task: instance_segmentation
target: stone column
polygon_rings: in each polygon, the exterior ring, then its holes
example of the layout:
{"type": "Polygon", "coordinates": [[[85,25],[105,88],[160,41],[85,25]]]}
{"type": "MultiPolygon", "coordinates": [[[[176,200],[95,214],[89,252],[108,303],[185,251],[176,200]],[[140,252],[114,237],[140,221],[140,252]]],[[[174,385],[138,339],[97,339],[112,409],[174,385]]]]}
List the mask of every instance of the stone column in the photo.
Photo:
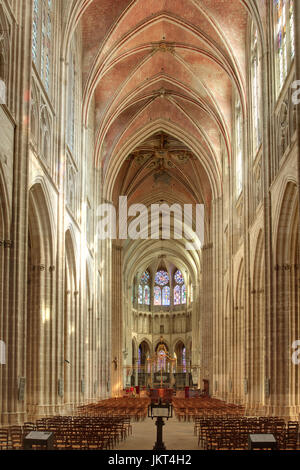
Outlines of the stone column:
{"type": "Polygon", "coordinates": [[[223,216],[222,208],[223,202],[222,198],[218,198],[213,202],[212,211],[213,222],[212,229],[213,257],[213,281],[214,289],[212,294],[213,296],[213,322],[212,326],[213,330],[213,356],[212,360],[213,382],[213,392],[215,397],[223,398],[224,367],[223,360],[223,336],[222,338],[223,330],[224,304],[223,299],[223,216]]]}
{"type": "MultiPolygon", "coordinates": [[[[300,33],[299,29],[300,13],[300,8],[299,1],[293,1],[294,11],[294,18],[295,26],[294,24],[295,38],[295,60],[296,76],[296,80],[300,80],[300,33]]],[[[298,206],[298,213],[300,210],[300,193],[299,189],[300,181],[300,103],[297,106],[297,129],[298,151],[297,159],[298,165],[298,197],[299,201],[298,206]]],[[[295,404],[296,406],[296,411],[294,412],[300,413],[300,391],[299,386],[295,393],[297,396],[295,404]]],[[[299,369],[299,365],[293,368],[294,381],[297,383],[297,377],[298,379],[300,374],[298,370],[299,369]]],[[[300,213],[299,212],[298,218],[298,233],[300,233],[300,213]]],[[[299,299],[297,294],[296,307],[298,307],[299,299]]],[[[297,308],[296,315],[299,315],[299,311],[297,308]]],[[[299,237],[298,242],[299,244],[299,237]]],[[[299,320],[298,323],[299,326],[299,320]]]]}
{"type": "Polygon", "coordinates": [[[200,382],[200,368],[199,368],[201,361],[201,348],[202,338],[200,326],[200,320],[201,316],[200,307],[200,284],[197,284],[197,286],[191,286],[194,291],[194,297],[192,305],[191,319],[190,320],[192,324],[192,366],[198,367],[197,372],[197,379],[198,387],[202,389],[202,385],[200,382]]]}
{"type": "Polygon", "coordinates": [[[291,265],[286,264],[275,266],[276,291],[276,295],[275,299],[276,303],[275,315],[272,319],[272,326],[271,333],[273,354],[270,359],[272,373],[271,378],[271,387],[272,393],[270,399],[270,406],[273,414],[288,417],[292,411],[291,406],[293,403],[293,392],[290,387],[290,370],[292,362],[291,353],[291,346],[289,338],[289,324],[291,320],[291,308],[290,302],[292,297],[292,291],[290,283],[290,275],[291,265]],[[290,318],[286,318],[289,314],[290,318]]]}
{"type": "MultiPolygon", "coordinates": [[[[33,266],[34,270],[32,277],[32,287],[34,294],[31,298],[31,302],[28,306],[28,314],[33,317],[35,327],[32,333],[31,342],[37,356],[36,358],[29,356],[27,364],[28,370],[28,376],[33,365],[36,362],[38,384],[36,384],[37,388],[37,393],[36,397],[33,388],[33,394],[34,402],[30,402],[35,408],[30,410],[33,415],[32,419],[36,419],[40,416],[49,415],[55,411],[54,401],[56,397],[52,390],[53,382],[56,383],[53,379],[53,370],[52,353],[53,351],[51,341],[52,336],[51,331],[55,326],[55,313],[52,302],[52,278],[53,266],[41,265],[33,266]]],[[[30,321],[27,325],[31,325],[30,321]]]]}
{"type": "Polygon", "coordinates": [[[32,7],[31,2],[20,0],[17,11],[16,23],[12,27],[12,60],[17,71],[15,84],[13,88],[16,96],[15,117],[16,123],[15,136],[12,201],[11,236],[12,247],[10,259],[10,268],[7,272],[9,279],[9,301],[5,315],[7,315],[7,336],[6,363],[3,376],[4,392],[2,414],[2,423],[7,424],[22,423],[25,417],[25,401],[20,399],[18,388],[22,378],[26,379],[26,347],[25,343],[26,333],[26,277],[27,255],[28,211],[28,197],[29,131],[28,127],[30,112],[30,101],[22,98],[30,91],[32,55],[31,57],[31,29],[32,7]]]}
{"type": "Polygon", "coordinates": [[[29,287],[27,309],[28,318],[27,327],[27,368],[28,372],[27,377],[27,384],[26,388],[27,394],[26,398],[28,419],[33,420],[39,414],[38,409],[44,399],[43,394],[44,390],[43,385],[44,368],[43,359],[43,334],[42,301],[44,297],[43,280],[45,273],[45,265],[32,265],[28,267],[30,268],[29,287]]]}
{"type": "MultiPolygon", "coordinates": [[[[268,408],[270,401],[269,385],[270,379],[273,372],[270,364],[272,351],[271,328],[271,319],[274,315],[273,264],[272,235],[272,218],[271,199],[269,189],[271,184],[272,164],[273,155],[277,154],[276,153],[275,145],[273,148],[270,136],[272,121],[271,104],[273,100],[272,85],[275,81],[273,76],[269,69],[270,57],[270,50],[264,49],[262,56],[262,76],[265,77],[262,84],[262,99],[263,121],[262,177],[263,183],[263,212],[264,222],[263,245],[265,265],[264,268],[264,303],[263,326],[265,333],[263,340],[263,350],[264,358],[263,362],[264,376],[264,389],[262,393],[264,401],[261,408],[262,413],[269,414],[268,408]]],[[[254,363],[251,367],[255,367],[254,363]]]]}
{"type": "Polygon", "coordinates": [[[113,270],[111,291],[112,299],[112,356],[113,360],[112,373],[112,390],[113,396],[120,396],[122,385],[122,373],[123,365],[122,344],[123,336],[122,332],[123,328],[122,307],[122,247],[116,244],[113,244],[112,251],[112,272],[113,270]]]}
{"type": "Polygon", "coordinates": [[[103,285],[102,289],[103,301],[103,313],[102,311],[103,319],[103,350],[104,354],[102,362],[103,373],[102,376],[102,387],[103,398],[107,398],[111,396],[111,378],[112,356],[112,341],[111,302],[112,301],[110,287],[112,284],[112,253],[111,240],[104,240],[102,243],[102,250],[101,250],[104,267],[103,274],[103,285]]]}
{"type": "Polygon", "coordinates": [[[201,308],[200,325],[202,349],[201,360],[201,388],[203,388],[203,379],[209,380],[210,386],[210,393],[212,390],[212,366],[213,344],[213,307],[212,303],[213,295],[213,274],[212,255],[213,247],[212,243],[202,246],[202,277],[201,302],[201,308]]]}
{"type": "Polygon", "coordinates": [[[80,304],[80,293],[77,286],[76,289],[73,294],[74,294],[74,321],[75,325],[74,340],[73,361],[74,365],[73,378],[73,387],[74,399],[72,403],[73,412],[77,406],[81,404],[81,399],[82,395],[81,390],[81,381],[82,377],[81,372],[82,348],[82,340],[83,342],[82,333],[81,311],[80,304]]]}
{"type": "Polygon", "coordinates": [[[138,360],[136,360],[134,364],[135,368],[134,368],[135,386],[139,385],[138,384],[138,360]]]}
{"type": "Polygon", "coordinates": [[[4,341],[5,347],[6,364],[0,365],[0,386],[1,406],[0,423],[7,424],[9,423],[9,419],[8,415],[9,411],[9,399],[7,391],[7,378],[9,371],[7,367],[7,347],[9,340],[10,333],[9,326],[9,276],[5,276],[4,273],[9,272],[10,256],[12,246],[11,242],[6,240],[7,241],[1,241],[0,247],[1,257],[1,271],[3,281],[2,283],[3,289],[1,293],[1,308],[2,313],[0,316],[1,340],[4,341]]]}
{"type": "MultiPolygon", "coordinates": [[[[105,378],[105,372],[106,350],[106,345],[107,337],[106,339],[105,320],[105,292],[104,294],[105,288],[105,278],[103,270],[101,276],[101,287],[99,295],[100,295],[100,325],[101,323],[100,332],[101,332],[100,337],[100,356],[99,360],[100,378],[100,397],[102,400],[105,396],[106,385],[105,378]]],[[[101,257],[103,260],[104,254],[103,245],[103,241],[101,244],[101,257]]]]}
{"type": "MultiPolygon", "coordinates": [[[[296,80],[300,80],[300,32],[299,28],[300,16],[300,6],[299,1],[293,1],[294,11],[294,18],[295,26],[294,24],[295,40],[295,60],[296,76],[296,80]]],[[[298,103],[297,108],[297,128],[298,150],[298,188],[300,183],[300,127],[300,106],[298,103]]],[[[300,191],[298,191],[299,202],[298,209],[300,211],[300,191]]],[[[299,214],[298,222],[299,226],[299,234],[300,232],[300,213],[299,214]]]]}

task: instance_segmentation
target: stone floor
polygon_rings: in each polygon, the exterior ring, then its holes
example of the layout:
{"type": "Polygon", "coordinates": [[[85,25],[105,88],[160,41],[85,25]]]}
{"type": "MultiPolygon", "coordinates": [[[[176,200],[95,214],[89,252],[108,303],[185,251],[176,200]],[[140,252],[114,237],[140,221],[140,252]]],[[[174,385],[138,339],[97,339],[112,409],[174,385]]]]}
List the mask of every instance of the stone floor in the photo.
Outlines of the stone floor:
{"type": "MultiPolygon", "coordinates": [[[[168,421],[165,421],[165,425],[163,428],[163,440],[167,450],[199,450],[197,437],[194,434],[194,427],[193,423],[178,422],[176,418],[173,418],[168,421]]],[[[152,421],[150,418],[146,418],[144,422],[132,423],[132,434],[124,441],[120,443],[116,450],[152,450],[156,440],[156,431],[155,420],[152,421]]]]}

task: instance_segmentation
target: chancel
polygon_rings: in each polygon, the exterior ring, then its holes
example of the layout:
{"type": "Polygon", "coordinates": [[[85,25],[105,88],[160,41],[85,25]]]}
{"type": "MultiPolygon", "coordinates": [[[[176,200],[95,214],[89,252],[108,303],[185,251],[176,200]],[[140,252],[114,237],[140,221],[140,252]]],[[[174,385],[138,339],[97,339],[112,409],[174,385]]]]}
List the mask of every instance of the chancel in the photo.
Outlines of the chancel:
{"type": "MultiPolygon", "coordinates": [[[[165,423],[164,444],[167,449],[248,450],[249,435],[273,435],[278,450],[299,449],[300,379],[299,351],[300,347],[299,147],[300,131],[300,0],[0,0],[0,449],[22,449],[29,433],[51,433],[53,449],[111,449],[119,463],[117,450],[153,449],[155,427],[146,413],[151,402],[172,403],[174,417],[165,423]]],[[[31,442],[34,449],[42,448],[36,440],[31,442]]]]}

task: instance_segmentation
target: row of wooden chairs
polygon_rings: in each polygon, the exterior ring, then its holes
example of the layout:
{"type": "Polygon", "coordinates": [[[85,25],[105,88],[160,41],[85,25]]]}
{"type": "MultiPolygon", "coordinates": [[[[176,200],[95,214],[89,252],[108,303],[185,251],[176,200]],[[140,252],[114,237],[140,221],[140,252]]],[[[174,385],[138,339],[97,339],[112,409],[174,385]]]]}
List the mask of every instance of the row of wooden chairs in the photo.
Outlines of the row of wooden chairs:
{"type": "Polygon", "coordinates": [[[78,407],[78,415],[97,416],[113,416],[117,414],[121,416],[129,416],[136,421],[141,421],[145,419],[147,415],[148,406],[151,400],[147,397],[143,398],[135,398],[122,397],[118,398],[103,400],[97,403],[94,403],[78,407]]]}
{"type": "MultiPolygon", "coordinates": [[[[31,431],[49,431],[54,433],[54,449],[61,450],[65,450],[112,449],[120,440],[124,440],[132,431],[131,421],[130,416],[120,416],[100,417],[82,416],[78,417],[70,416],[57,416],[53,417],[39,419],[36,423],[30,422],[25,422],[23,426],[13,426],[9,428],[0,430],[0,450],[23,450],[24,437],[31,431]]],[[[34,446],[35,449],[41,449],[41,446],[34,446]]]]}
{"type": "Polygon", "coordinates": [[[282,419],[278,417],[257,417],[251,418],[243,417],[239,418],[235,416],[227,417],[220,417],[216,418],[195,416],[195,433],[198,437],[198,445],[205,450],[248,450],[248,440],[249,434],[266,434],[270,433],[274,435],[279,450],[298,450],[298,445],[299,422],[290,421],[287,423],[282,419]]]}
{"type": "Polygon", "coordinates": [[[200,397],[198,398],[190,398],[184,399],[174,398],[173,403],[175,414],[179,421],[189,421],[194,420],[194,416],[223,416],[225,417],[229,415],[244,416],[244,408],[241,406],[233,404],[223,402],[223,401],[207,397],[200,397]]]}

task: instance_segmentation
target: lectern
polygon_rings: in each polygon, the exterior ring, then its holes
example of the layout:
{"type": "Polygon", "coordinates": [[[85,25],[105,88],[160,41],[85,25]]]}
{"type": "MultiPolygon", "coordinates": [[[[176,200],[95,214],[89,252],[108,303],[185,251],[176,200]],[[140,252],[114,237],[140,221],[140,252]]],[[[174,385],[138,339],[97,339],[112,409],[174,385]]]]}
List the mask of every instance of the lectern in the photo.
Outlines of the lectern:
{"type": "Polygon", "coordinates": [[[249,450],[261,449],[265,449],[276,450],[277,448],[277,442],[273,434],[249,434],[248,441],[248,446],[249,450]]]}
{"type": "Polygon", "coordinates": [[[163,440],[162,436],[163,432],[163,427],[165,424],[162,418],[166,418],[167,420],[173,416],[173,406],[169,402],[165,403],[162,403],[161,398],[157,404],[152,403],[148,407],[148,417],[151,417],[152,419],[157,418],[156,422],[157,430],[157,439],[155,444],[152,450],[166,450],[163,440]]]}
{"type": "Polygon", "coordinates": [[[32,449],[32,446],[35,445],[43,446],[48,450],[53,450],[53,446],[54,436],[52,432],[31,431],[24,439],[24,450],[28,450],[32,449]]]}

